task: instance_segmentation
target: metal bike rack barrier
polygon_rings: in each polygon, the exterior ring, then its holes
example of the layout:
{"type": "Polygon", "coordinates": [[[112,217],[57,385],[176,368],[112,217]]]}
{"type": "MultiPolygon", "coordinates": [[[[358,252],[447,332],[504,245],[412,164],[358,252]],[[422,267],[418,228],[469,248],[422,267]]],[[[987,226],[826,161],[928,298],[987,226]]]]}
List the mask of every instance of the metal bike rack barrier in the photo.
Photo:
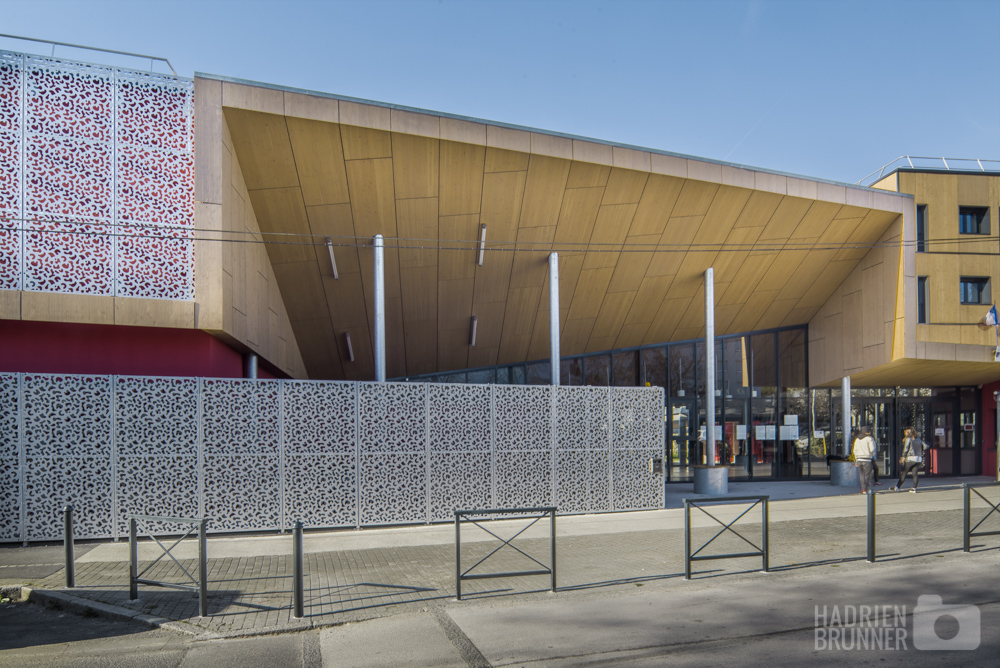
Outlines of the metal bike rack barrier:
{"type": "Polygon", "coordinates": [[[130,571],[130,600],[138,599],[138,585],[141,584],[190,591],[197,591],[199,595],[199,609],[201,618],[208,616],[206,533],[207,519],[184,518],[160,516],[128,515],[129,527],[130,571]],[[150,531],[146,530],[146,534],[162,548],[163,552],[140,573],[138,567],[137,530],[139,522],[165,522],[190,525],[189,529],[168,548],[150,531]],[[195,578],[174,556],[170,551],[182,541],[193,534],[196,529],[198,534],[199,577],[195,578]],[[141,577],[160,561],[165,556],[169,556],[193,584],[169,583],[141,577]]]}
{"type": "Polygon", "coordinates": [[[540,575],[551,575],[551,592],[556,592],[556,507],[532,507],[534,508],[490,509],[455,511],[456,549],[456,600],[462,600],[461,585],[463,580],[540,575]],[[461,525],[463,521],[472,523],[501,542],[501,544],[469,568],[463,571],[461,557],[461,525]],[[550,567],[544,564],[510,543],[545,516],[550,517],[550,567]],[[470,572],[506,546],[510,547],[541,567],[536,570],[472,574],[470,572]],[[514,518],[532,521],[511,537],[506,540],[481,524],[484,520],[464,519],[470,516],[491,515],[515,515],[527,515],[529,516],[514,518]]]}
{"type": "Polygon", "coordinates": [[[1000,482],[993,482],[989,483],[963,483],[963,552],[971,552],[971,538],[978,537],[1000,535],[1000,531],[983,531],[976,533],[975,530],[980,526],[995,512],[1000,516],[1000,502],[995,504],[980,493],[976,488],[989,487],[1000,487],[1000,482]],[[975,526],[970,528],[971,522],[971,495],[974,491],[991,509],[975,526]]]}
{"type": "Polygon", "coordinates": [[[762,561],[762,571],[769,572],[768,512],[769,496],[735,496],[683,499],[685,508],[685,531],[684,535],[685,551],[685,580],[691,580],[691,562],[700,561],[754,557],[760,557],[762,561]],[[699,509],[723,527],[713,537],[692,553],[691,548],[691,508],[699,509]],[[733,533],[757,551],[750,552],[699,556],[700,552],[726,531],[733,533]],[[734,529],[733,525],[759,504],[761,508],[761,547],[757,546],[734,529]],[[708,512],[702,505],[720,505],[752,501],[753,503],[728,524],[708,512]]]}

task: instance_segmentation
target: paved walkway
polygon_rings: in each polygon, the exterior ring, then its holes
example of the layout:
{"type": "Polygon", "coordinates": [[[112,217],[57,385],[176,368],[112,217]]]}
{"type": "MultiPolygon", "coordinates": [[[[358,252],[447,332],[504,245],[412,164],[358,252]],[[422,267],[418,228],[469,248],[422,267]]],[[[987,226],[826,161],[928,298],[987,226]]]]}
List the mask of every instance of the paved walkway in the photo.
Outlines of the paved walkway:
{"type": "MultiPolygon", "coordinates": [[[[138,601],[128,601],[128,543],[89,544],[76,559],[76,589],[64,591],[71,596],[177,622],[197,633],[242,634],[298,629],[446,608],[493,607],[552,600],[547,576],[487,579],[463,582],[463,602],[455,602],[455,534],[453,524],[376,530],[307,533],[305,540],[305,618],[292,618],[291,535],[209,538],[210,616],[199,618],[197,596],[188,592],[142,586],[138,601]]],[[[561,517],[557,521],[557,595],[560,600],[614,596],[640,588],[668,592],[692,585],[683,582],[683,509],[561,517]]],[[[799,483],[741,483],[730,486],[733,495],[766,494],[787,499],[770,502],[770,567],[778,573],[801,571],[827,574],[864,560],[866,500],[852,489],[837,489],[824,482],[799,483]]],[[[878,561],[939,558],[961,549],[962,498],[954,480],[923,481],[919,494],[887,493],[878,495],[878,561]]],[[[758,577],[759,558],[695,563],[695,577],[720,588],[741,578],[758,577]]],[[[725,533],[705,552],[724,553],[745,552],[760,544],[760,507],[749,512],[736,525],[747,540],[725,533]]],[[[487,533],[471,525],[463,529],[463,568],[469,568],[498,544],[487,533]]],[[[543,564],[549,564],[548,524],[542,521],[521,535],[514,544],[543,564]]],[[[506,547],[474,571],[505,572],[539,568],[525,556],[506,547]]],[[[721,528],[711,517],[696,511],[692,517],[692,541],[697,548],[721,528]]],[[[182,582],[181,570],[164,558],[144,577],[182,582]]],[[[196,574],[196,543],[187,540],[173,551],[186,569],[196,574]]],[[[46,590],[63,590],[65,573],[59,568],[31,583],[46,590]]],[[[524,520],[486,522],[490,531],[510,537],[525,525],[524,520]]],[[[748,506],[736,504],[710,510],[727,523],[748,506]]],[[[156,544],[144,543],[140,552],[140,571],[160,553],[156,544]]],[[[53,561],[52,547],[17,549],[21,559],[35,548],[44,560],[53,561]]]]}
{"type": "MultiPolygon", "coordinates": [[[[759,557],[695,563],[693,581],[684,581],[684,513],[681,509],[557,518],[558,593],[549,592],[549,576],[509,577],[463,582],[463,601],[455,601],[455,531],[453,525],[314,533],[305,536],[305,618],[292,618],[291,535],[209,538],[210,616],[199,618],[197,597],[189,592],[141,586],[139,600],[128,601],[128,547],[125,542],[81,545],[76,562],[77,588],[65,590],[65,573],[57,566],[30,584],[97,607],[146,615],[204,639],[325,628],[319,637],[324,665],[500,665],[536,662],[546,665],[603,664],[616,661],[655,666],[671,651],[681,658],[698,643],[713,643],[720,656],[739,662],[743,650],[726,644],[734,637],[756,638],[762,649],[784,635],[799,637],[804,656],[794,651],[787,665],[815,656],[812,643],[814,605],[890,604],[913,607],[921,594],[940,595],[946,603],[978,604],[983,616],[984,648],[1000,652],[1000,537],[977,538],[972,554],[962,554],[962,495],[954,480],[922,481],[920,492],[878,494],[877,564],[866,563],[866,498],[849,489],[837,489],[824,482],[732,484],[731,494],[785,496],[770,503],[770,573],[762,573],[759,557]]],[[[744,552],[761,543],[759,506],[735,524],[744,538],[724,533],[706,552],[744,552]]],[[[548,524],[541,521],[519,537],[514,545],[544,564],[549,564],[548,524]]],[[[497,545],[488,534],[472,526],[463,528],[463,567],[468,568],[497,545]]],[[[57,563],[56,547],[0,548],[0,566],[29,562],[33,553],[46,563],[57,563]]],[[[478,568],[503,572],[538,568],[527,557],[506,547],[478,568]]],[[[692,542],[697,548],[721,528],[712,517],[696,511],[692,517],[692,542]]],[[[174,549],[184,568],[196,573],[196,546],[189,540],[174,549]]],[[[179,582],[180,569],[162,559],[146,576],[179,582]]],[[[487,529],[507,538],[524,526],[524,521],[485,522],[487,529]]],[[[750,504],[713,506],[709,512],[726,523],[750,504]]],[[[140,555],[140,570],[155,560],[155,544],[144,543],[140,555]]],[[[995,512],[982,529],[1000,530],[1000,516],[995,512]]],[[[972,521],[986,514],[987,505],[977,500],[972,521]]],[[[1000,487],[983,490],[996,504],[1000,487]]]]}

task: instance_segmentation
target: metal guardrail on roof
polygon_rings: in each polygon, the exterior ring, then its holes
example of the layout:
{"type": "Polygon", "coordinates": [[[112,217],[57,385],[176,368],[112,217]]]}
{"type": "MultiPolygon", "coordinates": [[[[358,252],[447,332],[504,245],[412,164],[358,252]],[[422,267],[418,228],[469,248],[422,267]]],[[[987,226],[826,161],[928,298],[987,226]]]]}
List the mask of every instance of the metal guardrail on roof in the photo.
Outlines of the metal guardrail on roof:
{"type": "Polygon", "coordinates": [[[143,59],[148,59],[150,62],[150,71],[153,71],[153,62],[162,62],[169,68],[173,76],[177,76],[177,73],[167,58],[135,53],[89,46],[21,36],[4,34],[0,34],[0,38],[5,38],[52,45],[51,57],[55,57],[55,47],[60,46],[72,48],[114,54],[143,59]]]}
{"type": "Polygon", "coordinates": [[[1000,172],[1000,160],[994,160],[959,158],[901,156],[872,172],[857,182],[857,185],[867,186],[878,181],[887,175],[900,168],[950,171],[967,171],[1000,172]]]}

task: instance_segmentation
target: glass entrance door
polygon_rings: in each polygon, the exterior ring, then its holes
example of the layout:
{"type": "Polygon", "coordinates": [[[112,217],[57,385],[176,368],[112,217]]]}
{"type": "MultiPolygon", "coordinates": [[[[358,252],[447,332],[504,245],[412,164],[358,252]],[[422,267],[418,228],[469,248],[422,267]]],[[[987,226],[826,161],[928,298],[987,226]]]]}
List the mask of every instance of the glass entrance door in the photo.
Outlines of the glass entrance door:
{"type": "Polygon", "coordinates": [[[669,411],[668,442],[669,460],[668,479],[672,482],[684,482],[693,480],[693,465],[701,463],[698,442],[698,430],[692,419],[695,417],[694,401],[678,398],[670,398],[669,403],[669,411]]]}
{"type": "Polygon", "coordinates": [[[953,435],[953,415],[954,409],[953,402],[932,402],[931,407],[931,428],[933,432],[929,441],[927,472],[932,475],[950,476],[954,470],[953,462],[954,458],[953,435]]]}
{"type": "Polygon", "coordinates": [[[897,458],[895,443],[897,439],[892,401],[866,398],[854,398],[852,402],[852,431],[856,437],[860,427],[864,425],[871,427],[872,433],[877,449],[876,463],[878,467],[879,478],[890,479],[896,472],[895,462],[897,458]]]}

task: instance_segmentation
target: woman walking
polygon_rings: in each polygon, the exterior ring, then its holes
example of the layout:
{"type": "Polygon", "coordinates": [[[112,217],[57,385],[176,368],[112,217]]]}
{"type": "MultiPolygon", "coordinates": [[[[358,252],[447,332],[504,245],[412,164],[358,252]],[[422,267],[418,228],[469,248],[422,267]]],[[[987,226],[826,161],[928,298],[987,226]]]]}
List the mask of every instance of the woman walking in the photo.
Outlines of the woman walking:
{"type": "Polygon", "coordinates": [[[907,428],[904,433],[903,453],[900,460],[901,468],[899,480],[896,486],[891,491],[900,491],[907,474],[912,473],[912,487],[909,491],[915,494],[918,484],[918,471],[922,465],[925,446],[922,440],[917,437],[915,429],[907,428]]]}

